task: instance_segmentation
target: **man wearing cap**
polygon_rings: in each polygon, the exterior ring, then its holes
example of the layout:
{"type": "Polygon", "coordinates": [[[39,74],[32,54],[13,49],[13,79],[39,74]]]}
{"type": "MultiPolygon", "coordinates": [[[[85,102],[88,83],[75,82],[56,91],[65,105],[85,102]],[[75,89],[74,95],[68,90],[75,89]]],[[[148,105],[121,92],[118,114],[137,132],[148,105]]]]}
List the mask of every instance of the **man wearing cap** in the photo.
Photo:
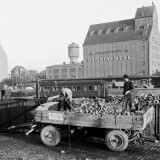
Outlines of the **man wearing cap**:
{"type": "Polygon", "coordinates": [[[124,88],[123,92],[124,98],[124,103],[123,110],[125,110],[126,112],[127,108],[128,103],[129,103],[130,111],[131,112],[135,113],[133,112],[135,112],[134,97],[134,93],[133,93],[135,88],[133,82],[129,80],[129,76],[126,74],[125,73],[123,77],[124,79],[124,88]]]}
{"type": "Polygon", "coordinates": [[[64,107],[65,111],[67,107],[68,108],[71,109],[72,95],[72,91],[68,88],[62,88],[60,92],[61,94],[64,98],[64,107]]]}

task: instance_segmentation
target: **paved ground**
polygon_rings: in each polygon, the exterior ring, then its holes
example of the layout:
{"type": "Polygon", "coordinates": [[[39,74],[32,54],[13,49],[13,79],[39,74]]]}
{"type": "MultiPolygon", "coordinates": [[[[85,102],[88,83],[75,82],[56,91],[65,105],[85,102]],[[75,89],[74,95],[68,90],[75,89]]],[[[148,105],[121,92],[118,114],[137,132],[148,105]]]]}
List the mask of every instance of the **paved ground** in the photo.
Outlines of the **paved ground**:
{"type": "Polygon", "coordinates": [[[71,148],[70,148],[68,143],[68,139],[62,140],[60,144],[58,146],[54,147],[47,147],[41,143],[41,141],[38,134],[30,134],[29,137],[28,137],[23,134],[0,134],[0,160],[160,160],[160,143],[156,143],[146,142],[143,146],[141,145],[129,145],[129,147],[123,152],[112,152],[107,149],[104,144],[101,144],[93,142],[88,142],[80,140],[71,139],[71,148]],[[62,153],[63,150],[66,153],[62,153]]]}

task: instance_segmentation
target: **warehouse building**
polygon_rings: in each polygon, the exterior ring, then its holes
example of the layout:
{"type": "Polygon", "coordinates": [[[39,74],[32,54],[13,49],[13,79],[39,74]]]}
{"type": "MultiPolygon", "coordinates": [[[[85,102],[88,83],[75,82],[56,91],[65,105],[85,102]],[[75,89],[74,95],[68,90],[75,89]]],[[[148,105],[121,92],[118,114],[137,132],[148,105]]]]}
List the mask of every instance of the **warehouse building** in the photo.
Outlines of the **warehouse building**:
{"type": "Polygon", "coordinates": [[[8,65],[7,56],[4,50],[0,44],[0,81],[3,79],[8,77],[8,65]]]}
{"type": "Polygon", "coordinates": [[[153,4],[153,6],[138,8],[135,15],[135,18],[113,22],[92,25],[90,26],[83,45],[83,50],[84,72],[84,78],[106,77],[121,77],[123,74],[127,74],[131,76],[138,76],[140,75],[145,76],[149,76],[155,73],[160,71],[160,35],[158,27],[158,17],[156,8],[153,4]]]}
{"type": "Polygon", "coordinates": [[[78,62],[79,52],[79,46],[77,44],[73,43],[68,46],[68,56],[70,59],[70,63],[68,63],[68,64],[64,62],[63,64],[55,65],[50,66],[46,67],[46,79],[68,79],[83,78],[83,62],[78,62]]]}

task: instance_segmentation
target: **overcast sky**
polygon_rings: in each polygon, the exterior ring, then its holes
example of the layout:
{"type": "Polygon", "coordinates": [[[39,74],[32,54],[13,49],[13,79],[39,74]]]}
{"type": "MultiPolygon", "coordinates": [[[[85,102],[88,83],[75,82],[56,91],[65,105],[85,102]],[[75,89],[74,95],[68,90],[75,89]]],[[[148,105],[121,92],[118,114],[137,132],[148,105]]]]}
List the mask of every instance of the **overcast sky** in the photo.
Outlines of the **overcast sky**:
{"type": "MultiPolygon", "coordinates": [[[[104,23],[121,20],[134,18],[137,8],[144,6],[152,6],[152,0],[0,0],[0,43],[5,51],[8,57],[8,73],[17,65],[21,65],[27,69],[27,70],[34,69],[39,72],[45,69],[45,67],[56,64],[61,64],[64,62],[69,62],[68,53],[68,45],[74,42],[78,44],[80,48],[80,54],[79,61],[83,60],[83,43],[90,25],[93,24],[104,23]]],[[[160,0],[155,0],[153,1],[156,6],[159,18],[159,25],[160,23],[160,0]]]]}

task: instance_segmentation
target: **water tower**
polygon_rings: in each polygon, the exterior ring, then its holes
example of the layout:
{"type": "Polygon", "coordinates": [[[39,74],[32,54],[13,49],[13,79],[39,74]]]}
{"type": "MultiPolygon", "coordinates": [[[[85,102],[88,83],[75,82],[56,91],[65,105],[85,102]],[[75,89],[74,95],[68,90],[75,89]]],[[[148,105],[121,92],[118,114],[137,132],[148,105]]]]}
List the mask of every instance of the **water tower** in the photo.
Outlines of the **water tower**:
{"type": "Polygon", "coordinates": [[[69,44],[68,49],[68,56],[70,59],[70,64],[72,64],[77,63],[79,55],[79,46],[73,42],[72,44],[69,44]]]}

